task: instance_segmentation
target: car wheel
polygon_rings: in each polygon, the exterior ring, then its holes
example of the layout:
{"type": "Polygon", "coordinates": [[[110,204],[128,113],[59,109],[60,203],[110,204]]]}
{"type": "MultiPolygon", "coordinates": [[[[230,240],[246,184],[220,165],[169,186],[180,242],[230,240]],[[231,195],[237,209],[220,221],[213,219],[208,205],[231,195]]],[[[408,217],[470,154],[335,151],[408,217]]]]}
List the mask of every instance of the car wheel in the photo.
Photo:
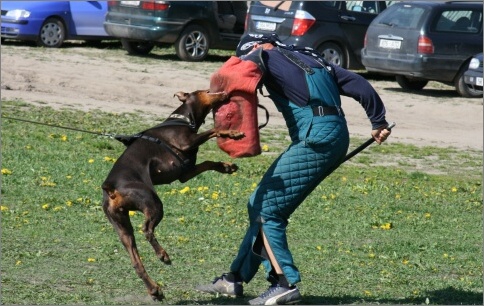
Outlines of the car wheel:
{"type": "Polygon", "coordinates": [[[329,42],[323,44],[319,47],[316,49],[320,52],[324,59],[333,64],[340,67],[347,68],[347,62],[345,54],[342,48],[340,48],[337,44],[329,42]]]}
{"type": "Polygon", "coordinates": [[[196,25],[191,25],[186,28],[181,34],[175,44],[175,48],[177,56],[181,59],[187,61],[203,61],[207,57],[210,43],[208,35],[206,31],[202,26],[196,25]]]}
{"type": "Polygon", "coordinates": [[[399,84],[402,89],[407,90],[420,90],[424,88],[428,83],[428,81],[427,80],[415,79],[411,79],[401,75],[397,75],[396,78],[397,83],[399,84]]]}
{"type": "Polygon", "coordinates": [[[154,44],[149,42],[131,41],[126,39],[121,39],[121,43],[123,47],[129,54],[136,55],[146,55],[150,53],[153,49],[154,48],[154,44]]]}
{"type": "Polygon", "coordinates": [[[62,21],[56,18],[48,18],[43,24],[40,30],[38,39],[37,44],[40,46],[45,47],[56,48],[60,47],[63,43],[66,37],[66,32],[65,27],[62,21]]]}
{"type": "MultiPolygon", "coordinates": [[[[454,85],[458,94],[462,96],[462,97],[473,98],[478,98],[483,97],[483,95],[482,91],[478,91],[473,88],[468,86],[464,81],[464,75],[465,69],[461,69],[457,75],[454,82],[454,85]]],[[[468,64],[467,62],[467,64],[462,67],[467,68],[468,64]]]]}

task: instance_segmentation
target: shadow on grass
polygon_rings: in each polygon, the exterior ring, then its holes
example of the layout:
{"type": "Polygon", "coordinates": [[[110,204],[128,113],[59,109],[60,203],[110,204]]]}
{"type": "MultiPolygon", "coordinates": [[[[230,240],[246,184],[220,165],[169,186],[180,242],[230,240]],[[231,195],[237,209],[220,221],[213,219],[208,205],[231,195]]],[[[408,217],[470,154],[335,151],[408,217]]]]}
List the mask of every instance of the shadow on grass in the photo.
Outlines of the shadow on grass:
{"type": "MultiPolygon", "coordinates": [[[[367,298],[363,299],[360,297],[345,295],[346,296],[329,297],[321,296],[303,295],[303,301],[298,305],[333,305],[366,304],[390,304],[394,305],[409,304],[425,304],[428,297],[428,303],[432,305],[483,305],[483,294],[479,293],[460,290],[449,286],[448,288],[432,291],[417,297],[389,299],[367,298]]],[[[177,301],[177,305],[211,304],[218,305],[247,305],[249,300],[256,297],[233,298],[227,297],[214,297],[203,301],[191,300],[183,300],[177,301]]]]}

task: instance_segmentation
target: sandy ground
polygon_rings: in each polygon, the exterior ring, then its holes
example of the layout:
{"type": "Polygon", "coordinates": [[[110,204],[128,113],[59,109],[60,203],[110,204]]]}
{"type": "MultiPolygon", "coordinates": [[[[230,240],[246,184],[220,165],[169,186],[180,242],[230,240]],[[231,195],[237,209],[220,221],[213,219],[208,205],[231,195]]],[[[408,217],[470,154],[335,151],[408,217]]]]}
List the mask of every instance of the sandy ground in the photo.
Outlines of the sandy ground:
{"type": "MultiPolygon", "coordinates": [[[[180,103],[172,96],[175,92],[209,88],[209,77],[224,61],[218,57],[202,63],[193,63],[181,62],[170,56],[155,54],[147,58],[129,56],[120,48],[90,48],[76,44],[60,49],[47,49],[14,43],[1,46],[1,100],[17,99],[36,104],[57,107],[71,107],[86,110],[97,109],[116,113],[142,111],[158,114],[164,118],[180,103]]],[[[461,149],[483,150],[483,99],[470,99],[459,97],[452,87],[432,82],[420,93],[404,93],[396,83],[390,79],[366,75],[371,83],[378,91],[386,105],[388,121],[394,121],[397,125],[388,141],[407,143],[423,146],[455,147],[461,149]]],[[[343,105],[352,135],[368,136],[370,132],[370,124],[361,106],[352,99],[343,97],[343,105]]],[[[260,102],[270,110],[270,125],[283,125],[284,121],[268,98],[260,97],[260,102]]]]}

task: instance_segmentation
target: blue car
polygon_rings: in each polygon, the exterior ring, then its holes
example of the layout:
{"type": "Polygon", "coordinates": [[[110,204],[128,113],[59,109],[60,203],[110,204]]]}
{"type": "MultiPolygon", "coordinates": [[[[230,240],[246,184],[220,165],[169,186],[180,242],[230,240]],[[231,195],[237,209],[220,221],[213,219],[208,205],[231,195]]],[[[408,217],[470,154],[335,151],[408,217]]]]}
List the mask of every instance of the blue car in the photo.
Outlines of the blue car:
{"type": "Polygon", "coordinates": [[[28,41],[35,41],[39,46],[55,48],[60,47],[65,40],[101,40],[110,38],[104,29],[103,24],[107,10],[107,1],[1,1],[1,40],[10,39],[28,41]]]}

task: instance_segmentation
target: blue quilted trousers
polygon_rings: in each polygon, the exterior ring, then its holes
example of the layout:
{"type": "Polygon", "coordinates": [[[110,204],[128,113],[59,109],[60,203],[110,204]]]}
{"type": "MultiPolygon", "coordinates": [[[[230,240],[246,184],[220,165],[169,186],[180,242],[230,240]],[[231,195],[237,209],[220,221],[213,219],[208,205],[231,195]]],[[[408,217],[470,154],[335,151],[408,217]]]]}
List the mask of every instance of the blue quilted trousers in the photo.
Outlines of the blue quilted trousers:
{"type": "Polygon", "coordinates": [[[290,146],[276,159],[267,171],[251,196],[248,203],[248,212],[250,223],[237,255],[231,266],[230,271],[239,273],[246,283],[254,277],[261,263],[265,266],[267,279],[272,268],[269,260],[262,255],[260,237],[259,232],[262,230],[266,236],[277,261],[289,283],[295,284],[301,281],[299,271],[295,265],[287,244],[286,229],[289,218],[294,211],[315,188],[319,184],[343,161],[349,145],[349,136],[345,118],[337,115],[321,116],[314,116],[311,107],[298,107],[287,101],[286,105],[278,105],[286,120],[292,142],[290,146]]]}

